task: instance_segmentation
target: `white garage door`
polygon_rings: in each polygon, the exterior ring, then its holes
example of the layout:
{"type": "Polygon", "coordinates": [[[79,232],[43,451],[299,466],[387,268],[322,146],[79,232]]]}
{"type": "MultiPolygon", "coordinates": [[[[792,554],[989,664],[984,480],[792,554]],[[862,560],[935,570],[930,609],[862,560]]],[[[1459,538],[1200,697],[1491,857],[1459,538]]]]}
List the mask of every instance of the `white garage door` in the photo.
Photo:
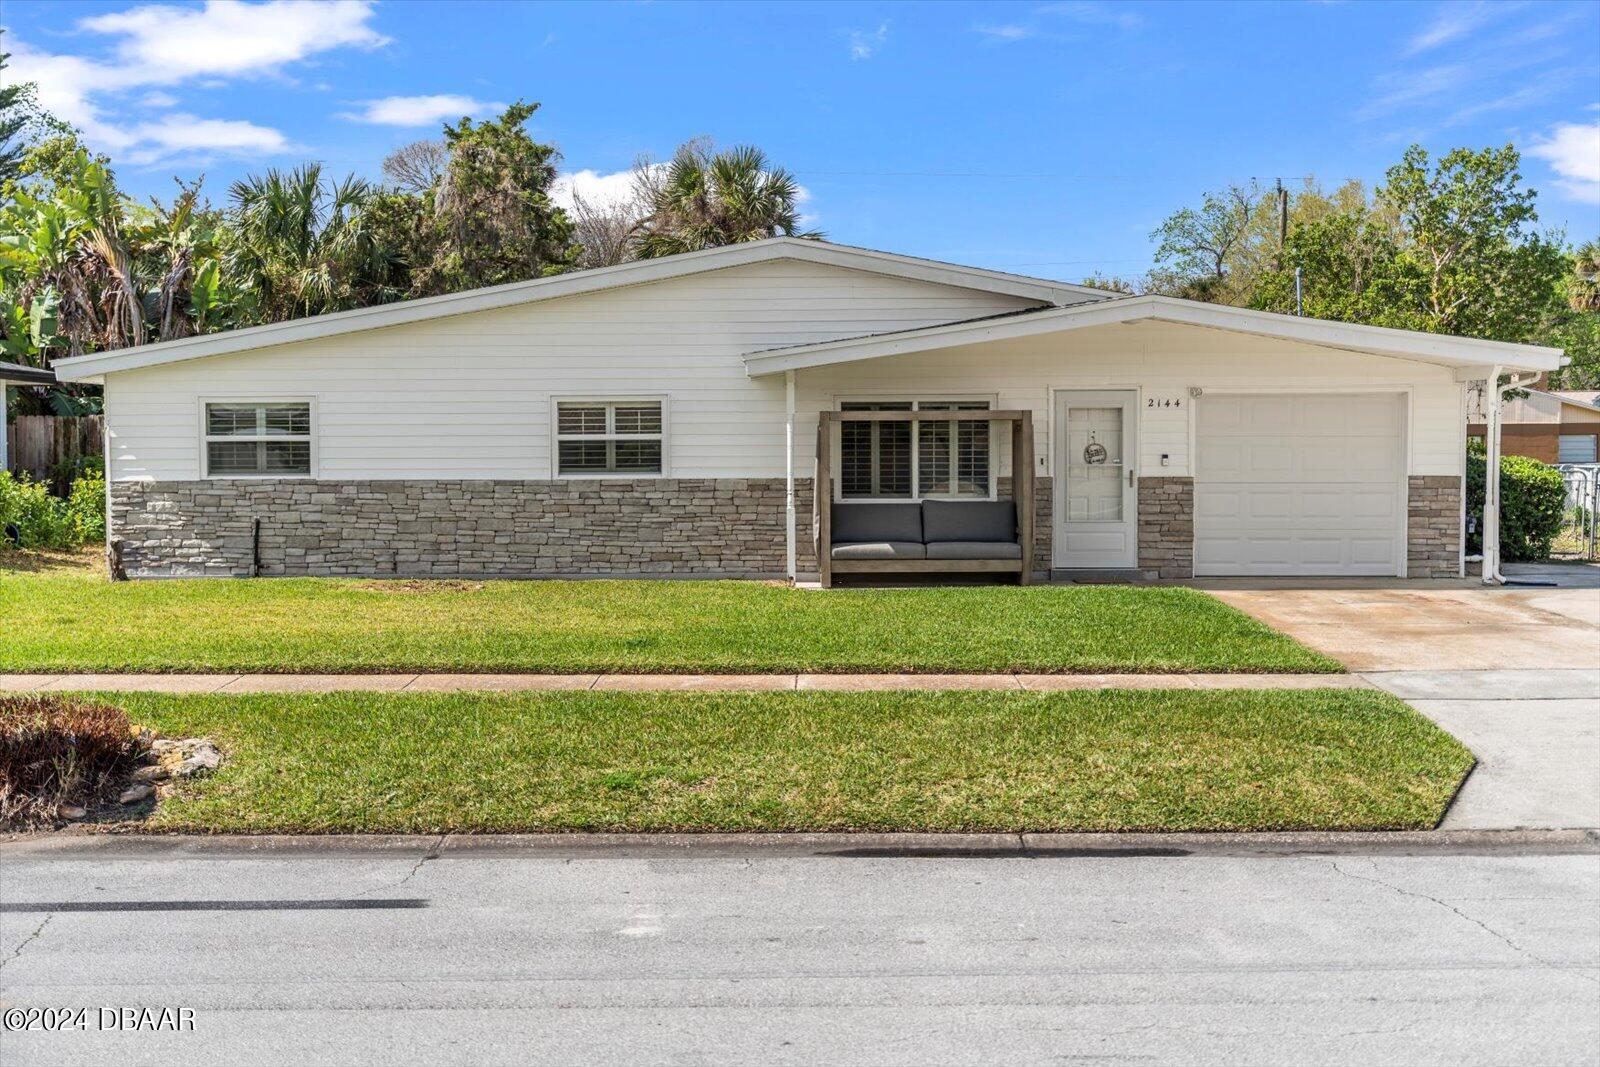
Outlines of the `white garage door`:
{"type": "Polygon", "coordinates": [[[1195,574],[1215,576],[1397,575],[1403,558],[1401,481],[1405,454],[1402,397],[1392,394],[1207,396],[1198,403],[1195,478],[1195,574]]]}

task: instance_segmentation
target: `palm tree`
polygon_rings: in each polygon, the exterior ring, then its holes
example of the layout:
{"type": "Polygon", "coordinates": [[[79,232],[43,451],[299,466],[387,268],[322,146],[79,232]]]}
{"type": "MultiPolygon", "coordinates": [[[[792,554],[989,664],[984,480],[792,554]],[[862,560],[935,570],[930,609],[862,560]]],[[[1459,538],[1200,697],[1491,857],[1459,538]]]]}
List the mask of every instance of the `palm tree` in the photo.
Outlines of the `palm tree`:
{"type": "Polygon", "coordinates": [[[275,169],[235,182],[230,189],[230,217],[235,229],[227,261],[233,278],[253,297],[259,321],[272,322],[380,303],[399,295],[390,284],[391,257],[366,228],[362,211],[378,190],[353,174],[333,183],[324,182],[320,164],[311,163],[286,172],[275,169]]]}
{"type": "Polygon", "coordinates": [[[762,151],[752,146],[739,146],[716,153],[707,141],[695,141],[682,146],[667,167],[644,171],[649,214],[638,226],[634,241],[639,258],[651,258],[780,236],[820,237],[816,232],[798,232],[800,188],[791,173],[771,166],[762,151]]]}

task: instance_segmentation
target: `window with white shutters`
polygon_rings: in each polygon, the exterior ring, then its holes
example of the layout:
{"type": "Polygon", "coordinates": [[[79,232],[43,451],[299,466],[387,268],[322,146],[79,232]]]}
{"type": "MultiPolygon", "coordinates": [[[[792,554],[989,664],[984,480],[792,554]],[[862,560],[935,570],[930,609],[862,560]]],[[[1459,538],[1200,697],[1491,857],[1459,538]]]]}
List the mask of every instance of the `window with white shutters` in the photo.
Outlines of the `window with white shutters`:
{"type": "Polygon", "coordinates": [[[557,402],[557,468],[559,476],[626,476],[659,475],[663,471],[664,437],[663,403],[658,400],[562,400],[557,402]]]}
{"type": "Polygon", "coordinates": [[[213,478],[246,477],[305,477],[312,473],[312,421],[309,401],[233,402],[207,402],[204,406],[204,443],[207,476],[213,478]]]}
{"type": "MultiPolygon", "coordinates": [[[[989,497],[991,493],[991,446],[988,420],[882,422],[841,419],[840,423],[840,451],[839,494],[843,499],[918,499],[926,497],[989,497]]],[[[988,401],[906,401],[853,401],[840,403],[840,411],[989,410],[988,401]]]]}

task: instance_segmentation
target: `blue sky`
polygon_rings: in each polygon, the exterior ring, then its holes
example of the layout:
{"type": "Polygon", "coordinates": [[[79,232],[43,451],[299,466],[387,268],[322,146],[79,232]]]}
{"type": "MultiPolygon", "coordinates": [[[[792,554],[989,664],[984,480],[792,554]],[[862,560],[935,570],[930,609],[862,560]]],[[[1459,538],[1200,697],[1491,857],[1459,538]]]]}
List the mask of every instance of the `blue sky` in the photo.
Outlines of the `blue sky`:
{"type": "Polygon", "coordinates": [[[310,159],[373,176],[391,148],[437,131],[438,118],[522,98],[542,103],[533,131],[557,143],[580,183],[601,190],[641,152],[661,157],[693,135],[757,144],[801,179],[814,225],[840,242],[1072,280],[1094,271],[1131,276],[1149,267],[1149,231],[1170,211],[1227,182],[1315,174],[1330,185],[1349,176],[1375,181],[1413,140],[1432,150],[1517,143],[1546,222],[1577,240],[1600,235],[1600,3],[1251,3],[717,4],[311,3],[215,4],[59,3],[6,0],[2,13],[15,77],[39,81],[42,99],[112,156],[129,192],[169,195],[172,175],[205,174],[213,198],[248,171],[310,159]]]}

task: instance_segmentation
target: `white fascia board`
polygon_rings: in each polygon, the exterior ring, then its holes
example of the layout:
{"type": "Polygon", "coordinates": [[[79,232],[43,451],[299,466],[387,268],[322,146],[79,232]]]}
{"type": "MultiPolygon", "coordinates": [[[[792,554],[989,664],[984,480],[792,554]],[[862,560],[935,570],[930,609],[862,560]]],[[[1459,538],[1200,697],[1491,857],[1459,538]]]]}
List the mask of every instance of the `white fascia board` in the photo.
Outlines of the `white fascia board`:
{"type": "Polygon", "coordinates": [[[753,353],[745,357],[747,372],[753,376],[968,345],[1102,325],[1157,321],[1279,338],[1338,349],[1454,366],[1494,364],[1516,369],[1555,370],[1563,364],[1562,350],[1304,318],[1158,296],[1139,296],[1021,314],[1014,317],[935,326],[897,334],[821,343],[753,353]]]}
{"type": "Polygon", "coordinates": [[[1105,294],[1091,288],[796,238],[780,237],[452,294],[419,299],[58,360],[54,365],[60,381],[86,381],[104,374],[217,355],[248,351],[351,333],[625,287],[772,260],[792,259],[1019,297],[1045,304],[1076,303],[1102,299],[1105,294]]]}

